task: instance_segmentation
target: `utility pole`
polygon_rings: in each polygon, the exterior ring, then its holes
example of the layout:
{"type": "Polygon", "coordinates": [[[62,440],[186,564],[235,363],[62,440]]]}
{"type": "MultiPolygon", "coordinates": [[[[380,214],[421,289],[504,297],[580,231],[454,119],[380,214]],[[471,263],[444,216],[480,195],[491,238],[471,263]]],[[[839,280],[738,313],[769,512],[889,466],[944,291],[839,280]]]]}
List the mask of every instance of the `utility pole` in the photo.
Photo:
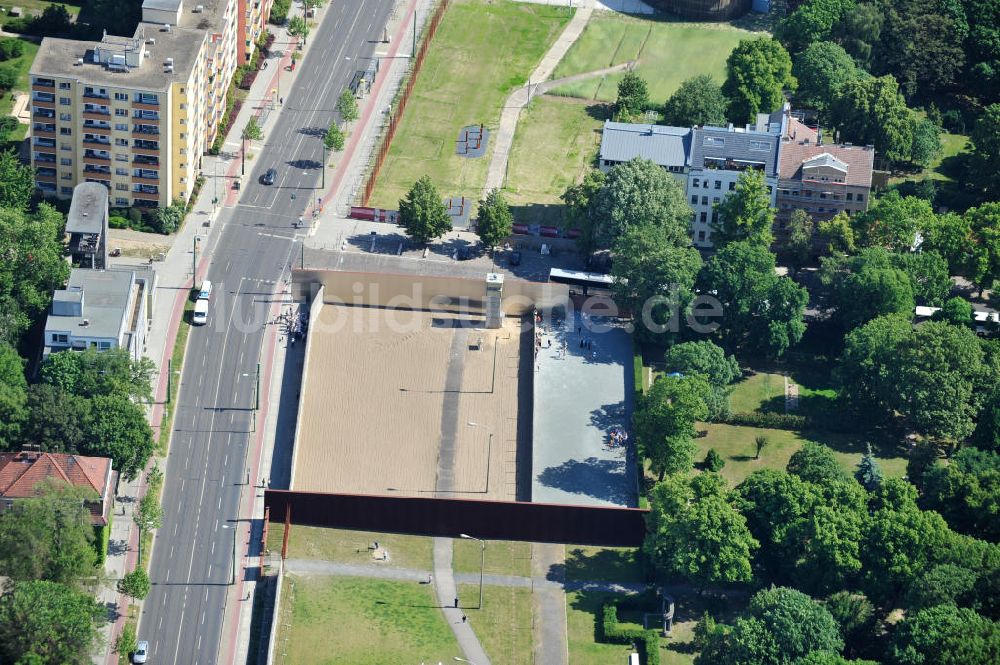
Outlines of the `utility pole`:
{"type": "Polygon", "coordinates": [[[325,174],[327,165],[326,142],[325,143],[325,136],[322,143],[323,153],[323,159],[321,167],[322,176],[322,180],[321,189],[325,189],[325,174]]]}
{"type": "Polygon", "coordinates": [[[197,252],[199,236],[195,235],[193,238],[193,247],[192,270],[192,288],[196,288],[197,272],[197,252]]]}
{"type": "Polygon", "coordinates": [[[246,144],[246,140],[245,136],[241,136],[241,175],[245,175],[245,166],[246,144]]]}
{"type": "Polygon", "coordinates": [[[167,358],[167,369],[168,381],[166,391],[166,402],[168,405],[171,401],[171,396],[172,370],[172,358],[167,358]]]}

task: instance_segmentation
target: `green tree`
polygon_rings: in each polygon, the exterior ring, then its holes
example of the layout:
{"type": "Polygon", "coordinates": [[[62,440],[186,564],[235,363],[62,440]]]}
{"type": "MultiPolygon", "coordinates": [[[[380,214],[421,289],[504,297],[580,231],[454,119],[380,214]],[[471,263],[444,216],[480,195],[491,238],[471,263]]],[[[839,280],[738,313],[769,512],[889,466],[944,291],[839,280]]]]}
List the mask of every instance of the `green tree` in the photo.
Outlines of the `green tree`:
{"type": "MultiPolygon", "coordinates": [[[[40,204],[35,214],[29,215],[0,203],[0,255],[5,259],[0,264],[0,340],[16,346],[22,335],[32,323],[40,321],[47,311],[53,290],[62,287],[69,274],[69,267],[63,256],[62,238],[64,225],[63,216],[48,204],[40,204]]],[[[0,183],[5,182],[3,171],[0,167],[0,183]]]]}
{"type": "Polygon", "coordinates": [[[513,216],[505,198],[499,189],[493,188],[479,203],[476,231],[484,245],[491,248],[497,247],[512,234],[513,226],[513,216]]]}
{"type": "Polygon", "coordinates": [[[143,411],[138,405],[116,396],[99,396],[92,399],[91,415],[87,425],[86,445],[81,452],[85,454],[109,457],[113,460],[114,466],[128,480],[134,479],[145,466],[154,450],[154,443],[151,431],[143,411]]]}
{"type": "Polygon", "coordinates": [[[138,402],[148,402],[152,400],[152,378],[156,370],[155,364],[146,357],[135,361],[125,349],[114,349],[100,351],[88,349],[77,353],[59,353],[48,356],[42,365],[41,374],[43,382],[56,386],[71,394],[83,397],[115,396],[138,402]]]}
{"type": "Polygon", "coordinates": [[[896,355],[901,347],[912,339],[912,328],[909,317],[896,315],[879,317],[858,328],[850,331],[845,338],[844,349],[836,370],[842,400],[856,413],[865,417],[882,420],[889,417],[889,393],[896,390],[898,382],[896,355]]]}
{"type": "Polygon", "coordinates": [[[714,291],[725,312],[720,328],[723,339],[730,348],[745,348],[774,357],[779,356],[802,338],[805,328],[802,318],[809,294],[789,279],[775,274],[775,256],[762,245],[745,241],[728,243],[710,259],[702,275],[703,288],[707,291],[714,291]]]}
{"type": "Polygon", "coordinates": [[[24,430],[23,438],[39,446],[43,452],[78,453],[85,442],[86,424],[90,416],[90,400],[67,393],[57,386],[41,383],[29,386],[27,397],[27,406],[29,414],[24,430]]]}
{"type": "Polygon", "coordinates": [[[37,498],[21,499],[10,509],[0,514],[0,574],[19,582],[38,579],[73,585],[94,572],[95,552],[93,547],[94,531],[90,523],[90,513],[83,503],[84,495],[80,490],[50,483],[39,487],[40,494],[37,498]]]}
{"type": "Polygon", "coordinates": [[[725,465],[725,461],[719,453],[714,448],[710,448],[706,455],[703,463],[704,469],[711,472],[718,473],[725,465]]]}
{"type": "Polygon", "coordinates": [[[922,572],[939,561],[939,557],[946,552],[953,537],[944,520],[936,513],[911,508],[900,511],[885,509],[877,510],[866,523],[865,546],[860,552],[868,595],[877,603],[893,603],[908,589],[922,572]]]}
{"type": "Polygon", "coordinates": [[[35,187],[34,182],[34,170],[29,166],[22,164],[14,150],[2,150],[0,154],[0,208],[9,209],[24,212],[28,210],[35,187]]]}
{"type": "Polygon", "coordinates": [[[838,654],[844,646],[837,624],[824,606],[797,590],[782,586],[757,592],[752,598],[746,616],[739,618],[729,633],[717,632],[706,648],[695,660],[695,665],[790,665],[816,651],[838,654]]]}
{"type": "Polygon", "coordinates": [[[138,647],[135,624],[127,622],[123,628],[121,633],[116,640],[114,650],[117,654],[128,656],[136,651],[138,647]]]}
{"type": "Polygon", "coordinates": [[[965,59],[962,44],[968,31],[968,24],[959,2],[923,2],[919,0],[895,0],[883,5],[885,12],[878,63],[883,70],[894,74],[909,98],[921,94],[925,96],[951,88],[963,67],[965,59]],[[953,14],[944,8],[947,3],[957,10],[957,14],[953,14]]]}
{"type": "Polygon", "coordinates": [[[838,591],[827,598],[825,605],[839,626],[840,633],[845,642],[845,653],[850,656],[859,656],[871,651],[875,638],[875,632],[878,619],[874,605],[863,594],[846,591],[838,591]]]}
{"type": "Polygon", "coordinates": [[[244,128],[242,135],[243,140],[247,141],[258,141],[263,139],[263,133],[262,129],[257,121],[256,116],[252,116],[247,122],[244,128]]]}
{"type": "Polygon", "coordinates": [[[345,137],[343,132],[336,121],[332,121],[330,125],[324,134],[324,145],[327,150],[335,151],[339,151],[343,150],[345,143],[345,137]]]}
{"type": "Polygon", "coordinates": [[[727,78],[721,89],[730,102],[728,117],[735,122],[752,122],[758,112],[770,113],[780,108],[784,102],[784,89],[795,90],[796,81],[792,74],[791,57],[778,41],[765,36],[759,38],[742,40],[727,58],[727,78]]]}
{"type": "Polygon", "coordinates": [[[976,572],[951,564],[940,564],[922,572],[916,579],[906,594],[906,604],[910,612],[916,612],[934,606],[948,604],[958,606],[966,606],[974,602],[974,591],[977,580],[976,572]]]}
{"type": "Polygon", "coordinates": [[[694,424],[707,416],[706,396],[712,391],[707,380],[700,374],[681,377],[671,376],[661,376],[650,387],[634,415],[634,428],[642,454],[650,460],[652,469],[662,480],[667,473],[682,473],[690,470],[697,447],[693,440],[695,433],[694,424]]]}
{"type": "Polygon", "coordinates": [[[878,489],[884,480],[884,476],[878,463],[872,452],[870,443],[868,444],[866,452],[860,461],[855,472],[855,478],[867,491],[872,492],[878,489]]]}
{"type": "Polygon", "coordinates": [[[855,0],[806,0],[779,22],[775,34],[794,52],[799,51],[816,42],[823,42],[829,39],[834,28],[844,16],[854,10],[856,6],[855,0]]]}
{"type": "Polygon", "coordinates": [[[760,542],[760,549],[755,562],[773,579],[790,579],[800,552],[799,533],[803,530],[805,522],[821,502],[817,488],[796,476],[774,469],[762,469],[754,472],[737,486],[735,504],[747,521],[750,532],[760,542]]]}
{"type": "Polygon", "coordinates": [[[788,473],[800,477],[802,480],[822,486],[837,482],[844,482],[850,479],[847,471],[842,468],[829,447],[810,441],[806,441],[800,450],[796,451],[789,460],[787,467],[788,473]]]}
{"type": "Polygon", "coordinates": [[[579,229],[580,235],[577,242],[583,252],[589,254],[597,247],[597,241],[596,234],[600,226],[594,219],[592,213],[592,207],[598,193],[605,184],[605,174],[595,168],[586,173],[581,183],[570,185],[560,198],[564,203],[562,218],[564,229],[579,229]]]}
{"type": "Polygon", "coordinates": [[[599,248],[610,248],[632,226],[654,226],[659,228],[669,245],[686,246],[690,244],[689,231],[691,211],[682,188],[673,177],[661,167],[647,160],[637,158],[613,167],[607,174],[603,185],[592,198],[591,217],[594,221],[595,246],[599,248]]]}
{"type": "Polygon", "coordinates": [[[659,226],[630,226],[615,240],[612,273],[614,277],[613,290],[616,302],[632,311],[636,333],[642,339],[662,339],[663,335],[676,336],[689,313],[694,294],[694,284],[702,264],[700,253],[692,247],[682,247],[671,243],[659,226]]]}
{"type": "Polygon", "coordinates": [[[872,62],[873,51],[880,41],[882,26],[884,22],[884,15],[882,6],[877,3],[861,3],[845,15],[842,20],[834,29],[834,37],[857,62],[862,69],[869,70],[872,62]]]}
{"type": "Polygon", "coordinates": [[[746,241],[769,247],[773,240],[772,228],[776,210],[770,206],[770,196],[763,172],[752,168],[741,173],[736,184],[734,193],[728,195],[719,203],[715,204],[715,209],[718,214],[718,221],[712,223],[714,247],[720,248],[731,242],[746,241]]]}
{"type": "Polygon", "coordinates": [[[303,44],[311,31],[309,23],[301,16],[294,16],[289,20],[287,32],[290,35],[302,37],[303,44]]]}
{"type": "Polygon", "coordinates": [[[913,125],[912,134],[912,142],[909,159],[913,163],[924,168],[929,167],[933,161],[940,153],[942,148],[941,141],[941,135],[942,129],[936,124],[930,120],[913,114],[911,120],[913,125]]]}
{"type": "Polygon", "coordinates": [[[118,581],[117,588],[119,592],[138,600],[142,600],[148,595],[150,588],[150,580],[145,570],[140,567],[125,575],[118,581]]]}
{"type": "Polygon", "coordinates": [[[829,254],[852,254],[856,249],[855,235],[849,218],[844,212],[840,212],[831,219],[826,221],[822,221],[818,224],[817,231],[818,237],[825,246],[825,251],[829,254]]]}
{"type": "Polygon", "coordinates": [[[751,557],[758,544],[746,528],[745,520],[728,502],[725,490],[725,482],[719,475],[709,472],[690,478],[680,474],[674,475],[654,487],[650,495],[650,512],[647,518],[648,533],[644,548],[654,565],[663,572],[681,576],[692,581],[702,590],[709,584],[747,582],[752,578],[751,557]]]}
{"type": "Polygon", "coordinates": [[[765,436],[756,436],[754,441],[755,445],[755,460],[760,458],[761,453],[768,444],[770,440],[765,436]]]}
{"type": "Polygon", "coordinates": [[[39,663],[58,663],[68,665],[80,665],[91,662],[90,652],[98,636],[97,627],[107,611],[88,593],[77,591],[61,584],[44,580],[16,582],[10,592],[0,597],[0,657],[4,662],[39,663]]]}
{"type": "Polygon", "coordinates": [[[22,427],[28,418],[27,399],[27,384],[23,371],[23,361],[14,348],[4,342],[0,342],[0,450],[8,450],[15,447],[20,438],[22,427]]]}
{"type": "Polygon", "coordinates": [[[726,124],[727,101],[720,87],[711,76],[703,74],[686,79],[665,103],[663,110],[665,124],[682,127],[707,126],[721,126],[726,124]]]}
{"type": "Polygon", "coordinates": [[[970,170],[971,179],[985,191],[995,191],[1000,185],[1000,103],[995,103],[986,107],[976,121],[970,137],[973,156],[975,161],[974,168],[970,170]]]}
{"type": "Polygon", "coordinates": [[[452,225],[442,198],[428,176],[425,175],[415,182],[404,199],[399,201],[399,220],[409,236],[420,243],[427,243],[451,230],[452,225]]]}
{"type": "MultiPolygon", "coordinates": [[[[1000,455],[994,452],[974,451],[991,459],[992,463],[974,471],[964,467],[962,459],[957,456],[954,462],[946,466],[938,461],[931,465],[917,481],[922,491],[921,505],[942,515],[953,530],[995,542],[1000,540],[1000,455]]],[[[968,453],[965,449],[958,454],[968,453]]]]}
{"type": "Polygon", "coordinates": [[[730,384],[741,375],[740,367],[734,356],[726,354],[722,348],[710,341],[706,340],[698,342],[686,342],[673,345],[667,350],[664,359],[666,373],[695,374],[704,375],[710,383],[711,391],[706,400],[709,420],[728,414],[730,410],[729,405],[730,384]]]}
{"type": "Polygon", "coordinates": [[[989,202],[968,210],[965,214],[969,227],[972,231],[975,248],[972,252],[972,266],[967,276],[982,290],[992,287],[1000,276],[1000,202],[989,202]]]}
{"type": "Polygon", "coordinates": [[[813,252],[814,224],[808,213],[800,209],[794,209],[791,214],[788,224],[788,235],[782,248],[786,256],[790,267],[796,272],[808,263],[813,252]]]}
{"type": "Polygon", "coordinates": [[[628,71],[618,83],[618,94],[615,107],[616,113],[623,117],[630,117],[641,113],[649,106],[647,82],[641,77],[632,71],[628,71]]]}
{"type": "Polygon", "coordinates": [[[810,44],[803,52],[793,58],[793,74],[798,82],[796,93],[796,99],[802,106],[815,109],[821,113],[826,113],[846,82],[859,78],[863,72],[859,70],[853,58],[838,44],[827,41],[819,41],[810,44]]]}
{"type": "Polygon", "coordinates": [[[853,217],[852,221],[859,245],[863,247],[877,246],[896,251],[910,251],[914,246],[917,233],[935,226],[936,222],[930,203],[924,199],[912,196],[901,197],[897,191],[893,190],[875,200],[868,210],[853,217]]]}
{"type": "Polygon", "coordinates": [[[138,507],[133,516],[133,521],[140,528],[140,533],[154,530],[162,527],[163,515],[163,509],[156,497],[153,493],[147,492],[140,501],[138,507]]]}
{"type": "Polygon", "coordinates": [[[346,122],[352,122],[358,119],[359,115],[359,111],[357,101],[353,93],[349,90],[345,88],[338,99],[336,108],[342,119],[346,122]]]}
{"type": "Polygon", "coordinates": [[[971,220],[969,216],[950,212],[935,216],[933,223],[928,224],[922,231],[924,239],[921,247],[921,251],[935,251],[947,260],[949,275],[969,275],[975,268],[979,244],[971,227],[971,220]]]}
{"type": "Polygon", "coordinates": [[[938,605],[918,612],[908,617],[898,626],[889,651],[889,662],[896,665],[990,665],[996,662],[1000,651],[1000,626],[995,622],[985,618],[967,608],[957,608],[952,605],[938,605]]]}
{"type": "Polygon", "coordinates": [[[913,140],[910,112],[894,78],[888,75],[880,77],[864,77],[847,81],[840,87],[840,94],[834,101],[830,109],[832,123],[840,130],[842,139],[861,145],[872,144],[878,153],[891,161],[905,162],[910,159],[913,140]]]}
{"type": "Polygon", "coordinates": [[[831,274],[825,271],[822,274],[824,281],[829,283],[836,311],[836,319],[843,331],[851,330],[879,316],[897,314],[912,316],[915,305],[914,295],[909,277],[900,269],[890,266],[863,265],[857,272],[835,272],[831,274]]]}
{"type": "Polygon", "coordinates": [[[973,318],[973,307],[968,301],[960,297],[956,296],[949,299],[942,305],[941,311],[937,313],[936,317],[957,325],[965,325],[971,323],[973,318]]]}

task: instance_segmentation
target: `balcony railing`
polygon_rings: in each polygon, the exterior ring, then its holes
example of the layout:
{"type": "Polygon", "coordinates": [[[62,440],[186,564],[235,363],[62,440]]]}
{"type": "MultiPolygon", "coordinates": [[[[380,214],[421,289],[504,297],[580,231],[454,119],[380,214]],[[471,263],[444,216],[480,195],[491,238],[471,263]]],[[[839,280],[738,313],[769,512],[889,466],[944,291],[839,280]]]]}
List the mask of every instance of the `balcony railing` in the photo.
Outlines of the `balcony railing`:
{"type": "Polygon", "coordinates": [[[133,164],[138,164],[152,166],[159,166],[159,161],[158,157],[139,155],[138,154],[133,156],[133,164]]]}
{"type": "Polygon", "coordinates": [[[50,155],[50,154],[36,152],[33,154],[33,158],[36,163],[55,163],[56,159],[54,154],[50,155]]]}
{"type": "Polygon", "coordinates": [[[137,134],[144,135],[159,135],[159,128],[155,126],[147,125],[134,125],[132,129],[133,135],[137,134]]]}

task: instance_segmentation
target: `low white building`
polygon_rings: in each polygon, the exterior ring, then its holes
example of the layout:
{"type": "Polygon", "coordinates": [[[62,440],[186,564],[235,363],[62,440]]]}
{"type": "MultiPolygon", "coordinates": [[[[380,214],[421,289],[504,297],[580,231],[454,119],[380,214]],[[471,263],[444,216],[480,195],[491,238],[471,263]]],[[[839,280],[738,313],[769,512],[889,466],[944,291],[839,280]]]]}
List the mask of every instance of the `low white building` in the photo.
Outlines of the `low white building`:
{"type": "Polygon", "coordinates": [[[137,360],[143,353],[152,305],[151,299],[155,284],[155,274],[152,270],[130,269],[90,270],[77,268],[72,270],[67,286],[54,292],[52,303],[45,327],[45,354],[65,350],[82,350],[91,348],[102,351],[114,348],[124,348],[137,360]]]}

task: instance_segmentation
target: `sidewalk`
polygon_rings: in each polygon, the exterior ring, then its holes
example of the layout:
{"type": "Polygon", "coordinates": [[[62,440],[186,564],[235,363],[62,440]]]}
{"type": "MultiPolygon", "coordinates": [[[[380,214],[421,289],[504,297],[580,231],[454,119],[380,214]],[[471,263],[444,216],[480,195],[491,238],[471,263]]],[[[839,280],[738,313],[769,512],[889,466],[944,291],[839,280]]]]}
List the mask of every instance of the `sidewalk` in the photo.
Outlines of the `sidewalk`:
{"type": "MultiPolygon", "coordinates": [[[[191,272],[196,260],[198,275],[204,274],[211,257],[212,250],[229,215],[225,207],[212,205],[215,195],[228,206],[234,205],[240,192],[231,189],[231,181],[240,168],[239,154],[224,152],[218,156],[205,155],[202,164],[202,174],[206,180],[182,227],[175,235],[164,261],[153,264],[157,274],[157,284],[150,312],[151,320],[144,354],[158,365],[154,378],[154,402],[148,414],[154,438],[159,438],[167,391],[167,361],[171,357],[187,294],[198,279],[191,272]]],[[[146,489],[145,473],[133,482],[121,481],[116,499],[119,505],[112,523],[109,551],[104,568],[106,580],[97,598],[109,611],[109,622],[100,628],[100,647],[91,660],[96,664],[117,663],[118,655],[111,650],[124,625],[130,599],[117,593],[116,584],[123,575],[136,567],[138,559],[138,531],[132,523],[132,510],[146,489]]],[[[271,65],[257,77],[227,137],[226,144],[238,143],[242,129],[251,116],[259,114],[266,95],[278,85],[290,86],[297,73],[284,71],[297,40],[280,27],[268,26],[276,37],[273,48],[287,50],[283,60],[271,59],[271,65]]],[[[275,120],[277,113],[270,113],[264,124],[265,133],[275,120]]],[[[136,260],[122,259],[114,265],[136,264],[136,260]]],[[[161,462],[161,470],[166,471],[164,460],[156,457],[150,464],[161,462]]]]}
{"type": "Polygon", "coordinates": [[[477,665],[490,665],[490,661],[466,616],[462,609],[455,606],[454,599],[458,597],[457,588],[453,572],[453,543],[451,538],[433,538],[433,548],[434,584],[439,604],[446,620],[452,630],[465,657],[477,665]]]}

